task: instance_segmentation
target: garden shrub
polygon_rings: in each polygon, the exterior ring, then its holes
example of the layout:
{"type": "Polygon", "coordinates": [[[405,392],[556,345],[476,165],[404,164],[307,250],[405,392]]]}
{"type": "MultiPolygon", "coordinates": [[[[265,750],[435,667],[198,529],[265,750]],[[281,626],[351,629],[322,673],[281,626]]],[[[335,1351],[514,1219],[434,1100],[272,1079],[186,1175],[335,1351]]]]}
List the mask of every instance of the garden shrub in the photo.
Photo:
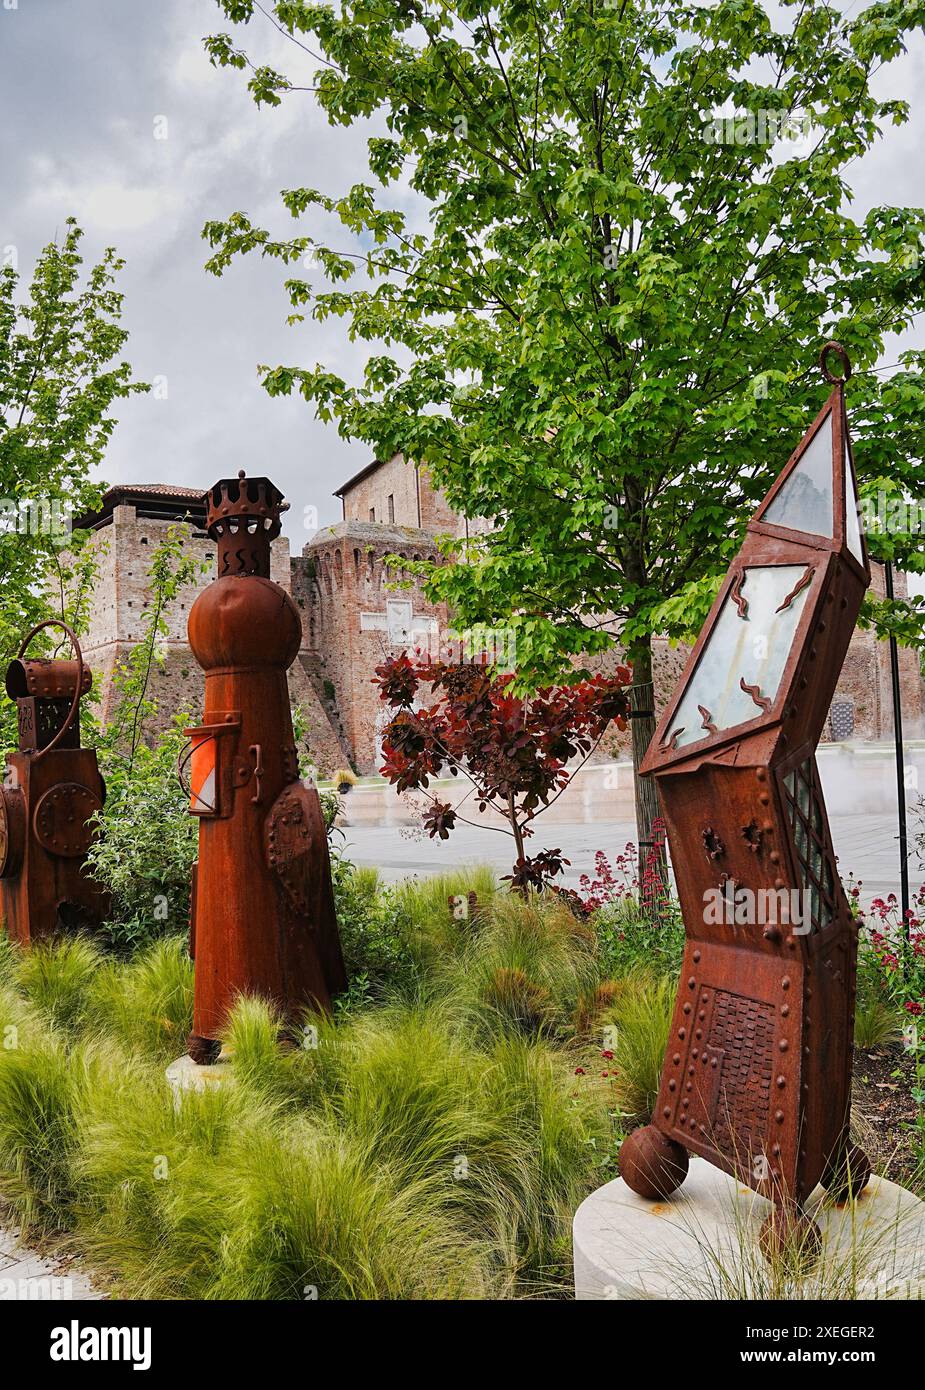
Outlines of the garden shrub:
{"type": "Polygon", "coordinates": [[[88,853],[90,872],[111,893],[112,905],[104,930],[111,944],[121,950],[137,949],[161,936],[188,932],[191,874],[198,847],[198,820],[188,812],[188,799],[177,777],[177,759],[186,742],[181,730],[185,718],[179,717],[171,730],[160,736],[152,747],[139,742],[130,761],[116,750],[103,760],[108,793],[100,821],[100,835],[88,853]]]}
{"type": "Polygon", "coordinates": [[[626,896],[600,908],[591,919],[597,934],[604,973],[613,976],[620,976],[641,965],[676,978],[680,970],[685,941],[685,929],[677,899],[667,897],[650,916],[635,898],[626,896]]]}
{"type": "Polygon", "coordinates": [[[353,990],[361,1000],[380,998],[386,987],[397,988],[413,984],[416,977],[414,961],[403,926],[404,920],[392,893],[381,888],[377,875],[354,867],[349,861],[336,854],[331,859],[337,917],[347,973],[353,990]]]}

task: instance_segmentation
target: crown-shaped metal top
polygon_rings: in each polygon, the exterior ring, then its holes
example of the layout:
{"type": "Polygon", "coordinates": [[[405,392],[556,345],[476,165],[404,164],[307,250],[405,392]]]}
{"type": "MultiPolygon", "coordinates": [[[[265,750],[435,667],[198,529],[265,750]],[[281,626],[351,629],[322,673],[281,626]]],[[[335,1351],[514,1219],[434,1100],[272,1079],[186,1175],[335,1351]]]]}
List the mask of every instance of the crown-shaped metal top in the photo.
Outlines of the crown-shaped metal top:
{"type": "Polygon", "coordinates": [[[242,518],[258,520],[273,540],[281,531],[280,515],[287,509],[282,492],[266,477],[247,478],[244,470],[240,470],[236,479],[220,479],[204,496],[207,513],[207,529],[214,540],[222,533],[215,530],[220,523],[242,518]]]}
{"type": "Polygon", "coordinates": [[[282,493],[267,477],[249,478],[242,469],[236,479],[221,479],[205,494],[203,499],[207,509],[207,532],[218,545],[218,576],[256,574],[270,577],[270,544],[281,532],[281,514],[289,508],[282,493]]]}

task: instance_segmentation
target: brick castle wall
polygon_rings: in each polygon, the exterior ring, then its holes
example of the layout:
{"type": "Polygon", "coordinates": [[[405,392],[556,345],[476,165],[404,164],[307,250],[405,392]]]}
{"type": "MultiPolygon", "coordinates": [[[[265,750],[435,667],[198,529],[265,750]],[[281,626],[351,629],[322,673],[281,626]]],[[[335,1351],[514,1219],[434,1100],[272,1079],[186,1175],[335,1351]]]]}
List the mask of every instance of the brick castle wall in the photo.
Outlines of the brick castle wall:
{"type": "MultiPolygon", "coordinates": [[[[446,608],[428,603],[418,580],[398,588],[402,575],[385,565],[391,553],[409,560],[438,559],[437,534],[461,534],[466,526],[433,488],[426,470],[413,468],[398,455],[349,484],[342,493],[347,520],[318,532],[298,556],[290,556],[288,539],[280,537],[272,547],[271,577],[292,595],[302,617],[303,645],[289,675],[290,697],[301,712],[313,758],[323,776],[348,765],[365,775],[377,770],[379,735],[387,714],[373,684],[374,669],[388,653],[423,645],[438,650],[449,626],[446,608]],[[389,496],[396,522],[386,522],[389,496]]],[[[151,555],[171,522],[138,515],[133,505],[115,505],[110,522],[94,532],[91,543],[98,552],[99,577],[94,589],[85,650],[90,667],[101,675],[103,718],[113,713],[113,674],[142,635],[144,615],[151,601],[147,578],[151,555]]],[[[167,613],[169,632],[164,661],[152,674],[152,693],[159,707],[154,729],[166,727],[177,710],[197,718],[203,703],[203,677],[186,641],[189,608],[214,574],[215,546],[204,532],[185,525],[181,543],[205,568],[199,579],[181,592],[167,613]]],[[[877,741],[893,735],[888,644],[859,629],[853,637],[834,701],[851,707],[856,740],[877,741]]],[[[909,737],[925,733],[925,691],[916,651],[900,648],[899,658],[905,732],[909,737]]],[[[688,648],[656,637],[653,646],[656,711],[660,713],[671,696],[687,660],[688,648]]],[[[597,757],[626,756],[628,734],[607,736],[597,757]]],[[[618,648],[585,663],[593,670],[611,670],[624,658],[618,648]]],[[[883,568],[873,565],[873,591],[884,594],[883,568]]],[[[906,576],[896,575],[896,596],[906,594],[906,576]]]]}
{"type": "Polygon", "coordinates": [[[438,558],[434,535],[420,528],[381,525],[353,520],[322,530],[304,547],[302,561],[293,561],[293,596],[303,612],[304,660],[351,752],[355,768],[364,775],[378,769],[378,739],[387,714],[373,683],[375,667],[390,653],[436,641],[447,631],[446,608],[427,602],[420,584],[412,579],[408,588],[397,588],[397,582],[411,577],[386,565],[386,556],[396,554],[410,561],[438,558]]]}
{"type": "MultiPolygon", "coordinates": [[[[123,505],[113,507],[111,522],[92,534],[90,543],[97,555],[98,577],[91,600],[87,636],[82,645],[88,665],[99,678],[100,714],[105,723],[113,717],[118,696],[115,674],[144,634],[144,619],[152,600],[148,576],[152,555],[172,524],[180,534],[180,545],[203,566],[199,579],[183,588],[166,611],[168,635],[160,651],[163,658],[152,670],[149,692],[157,707],[147,731],[149,738],[170,726],[177,712],[194,721],[200,717],[204,700],[204,675],[188,646],[187,631],[188,613],[198,594],[214,578],[215,546],[208,536],[183,523],[138,517],[135,506],[123,505]]],[[[288,676],[292,705],[300,709],[307,742],[314,761],[324,776],[349,763],[349,757],[302,663],[298,658],[288,676]]],[[[272,544],[270,577],[290,593],[293,582],[288,538],[281,536],[272,544]]]]}

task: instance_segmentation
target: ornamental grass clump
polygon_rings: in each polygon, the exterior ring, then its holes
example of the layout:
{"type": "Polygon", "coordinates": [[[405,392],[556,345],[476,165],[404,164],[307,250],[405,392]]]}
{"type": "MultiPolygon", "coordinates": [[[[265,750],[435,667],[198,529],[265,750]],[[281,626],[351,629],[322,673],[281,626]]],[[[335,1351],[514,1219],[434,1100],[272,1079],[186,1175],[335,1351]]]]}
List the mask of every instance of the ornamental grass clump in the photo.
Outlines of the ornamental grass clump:
{"type": "Polygon", "coordinates": [[[26,960],[14,949],[0,953],[0,1022],[13,1045],[0,1051],[0,1193],[26,1228],[64,1232],[118,1294],[154,1298],[469,1298],[563,1294],[570,1288],[570,1230],[573,1211],[594,1184],[615,1137],[611,1103],[575,1082],[573,1018],[581,1000],[604,1002],[595,934],[555,898],[531,893],[526,899],[491,890],[490,875],[453,875],[437,886],[404,891],[402,909],[387,908],[398,945],[395,976],[382,972],[377,996],[326,1019],[310,1013],[287,1026],[263,999],[238,998],[224,1033],[229,1075],[221,1086],[173,1094],[164,1065],[183,1053],[192,1002],[192,967],[180,938],[163,937],[128,960],[102,955],[90,942],[53,942],[26,960]],[[479,911],[463,922],[452,918],[446,898],[478,892],[479,911]],[[407,970],[404,940],[416,937],[419,964],[407,970]]]}
{"type": "Polygon", "coordinates": [[[623,1114],[633,1118],[649,1118],[656,1102],[674,1006],[675,988],[671,978],[640,971],[627,980],[609,1015],[612,1027],[609,1050],[613,1053],[612,1070],[616,1100],[623,1114]]]}
{"type": "Polygon", "coordinates": [[[192,1027],[193,995],[193,965],[188,954],[185,938],[174,935],[157,939],[126,962],[110,957],[101,962],[89,985],[86,1007],[88,1021],[91,1026],[117,1039],[126,1047],[139,1050],[152,1060],[171,1061],[185,1051],[187,1037],[192,1027]]]}
{"type": "Polygon", "coordinates": [[[123,1066],[111,1068],[84,1098],[78,1114],[78,1146],[73,1162],[80,1238],[92,1261],[104,1271],[119,1297],[206,1298],[215,1278],[223,1242],[231,1230],[228,1212],[228,1180],[223,1158],[252,1125],[273,1123],[273,1113],[249,1097],[243,1099],[234,1086],[186,1092],[176,1099],[168,1086],[161,1067],[123,1056],[123,1066]]]}
{"type": "Polygon", "coordinates": [[[35,942],[29,950],[15,950],[14,977],[25,995],[39,1011],[45,1015],[52,1026],[73,1033],[79,1031],[86,1013],[92,984],[103,960],[100,949],[86,937],[76,935],[35,942]]]}
{"type": "Polygon", "coordinates": [[[522,900],[510,895],[499,895],[479,929],[456,958],[445,965],[448,988],[467,1000],[486,1037],[501,1031],[566,1034],[581,999],[600,984],[600,966],[593,933],[584,922],[578,921],[564,903],[552,895],[532,893],[522,900]]]}
{"type": "Polygon", "coordinates": [[[76,1114],[83,1095],[97,1083],[100,1059],[94,1042],[67,1043],[63,1035],[49,1028],[41,1017],[17,1008],[5,989],[0,1004],[4,1044],[0,1051],[0,1201],[9,1208],[19,1225],[42,1234],[70,1228],[75,1221],[72,1165],[77,1143],[76,1114]]]}
{"type": "Polygon", "coordinates": [[[408,1183],[403,1173],[378,1162],[355,1132],[294,1120],[275,1132],[251,1126],[222,1166],[224,1200],[230,1230],[208,1292],[210,1297],[242,1299],[420,1299],[481,1297],[487,1294],[482,1246],[466,1239],[441,1200],[440,1186],[426,1175],[408,1183]]]}

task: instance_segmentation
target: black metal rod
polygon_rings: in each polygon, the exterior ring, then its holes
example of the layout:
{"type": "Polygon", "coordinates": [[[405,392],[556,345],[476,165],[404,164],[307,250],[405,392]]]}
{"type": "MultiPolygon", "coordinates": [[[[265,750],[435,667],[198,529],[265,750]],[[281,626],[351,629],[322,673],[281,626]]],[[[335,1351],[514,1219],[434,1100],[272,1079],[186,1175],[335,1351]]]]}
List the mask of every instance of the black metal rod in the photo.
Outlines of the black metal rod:
{"type": "MultiPolygon", "coordinates": [[[[897,787],[900,861],[900,873],[903,939],[907,948],[909,941],[909,894],[908,849],[902,719],[897,640],[891,633],[889,640],[897,787]]],[[[886,596],[891,602],[894,598],[892,561],[886,560],[884,565],[886,596]]]]}

